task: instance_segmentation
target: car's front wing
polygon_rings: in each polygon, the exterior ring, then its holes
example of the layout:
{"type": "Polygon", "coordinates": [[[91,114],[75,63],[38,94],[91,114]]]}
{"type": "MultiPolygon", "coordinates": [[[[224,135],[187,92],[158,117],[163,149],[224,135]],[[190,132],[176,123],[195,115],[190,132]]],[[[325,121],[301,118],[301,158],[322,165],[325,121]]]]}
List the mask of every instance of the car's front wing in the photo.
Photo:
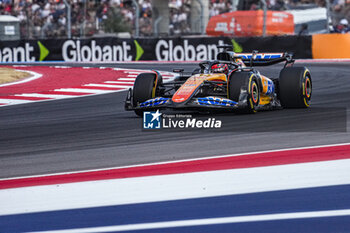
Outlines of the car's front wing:
{"type": "Polygon", "coordinates": [[[239,108],[241,105],[236,102],[226,98],[213,96],[193,98],[185,102],[181,103],[176,103],[171,100],[171,98],[159,97],[152,99],[146,101],[135,106],[134,107],[133,103],[131,95],[130,98],[125,100],[125,110],[135,110],[140,109],[149,110],[165,108],[176,109],[198,109],[196,110],[205,109],[218,109],[233,110],[239,108]]]}

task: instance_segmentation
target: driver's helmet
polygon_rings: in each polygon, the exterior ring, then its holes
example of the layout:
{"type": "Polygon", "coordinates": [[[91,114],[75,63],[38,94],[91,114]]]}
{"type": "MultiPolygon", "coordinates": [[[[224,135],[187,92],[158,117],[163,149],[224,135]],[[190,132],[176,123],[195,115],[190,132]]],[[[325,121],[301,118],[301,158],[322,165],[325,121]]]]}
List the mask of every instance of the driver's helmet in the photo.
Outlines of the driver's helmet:
{"type": "Polygon", "coordinates": [[[223,73],[228,74],[229,70],[228,65],[226,64],[216,64],[211,67],[213,73],[223,73]]]}

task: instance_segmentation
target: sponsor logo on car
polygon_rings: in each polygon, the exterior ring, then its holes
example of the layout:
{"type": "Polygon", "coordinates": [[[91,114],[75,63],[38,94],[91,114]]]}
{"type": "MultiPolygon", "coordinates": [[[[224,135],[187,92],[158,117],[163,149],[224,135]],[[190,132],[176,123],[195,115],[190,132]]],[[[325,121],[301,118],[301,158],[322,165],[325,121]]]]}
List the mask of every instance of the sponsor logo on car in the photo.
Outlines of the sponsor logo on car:
{"type": "Polygon", "coordinates": [[[272,81],[270,80],[268,80],[267,83],[267,90],[266,95],[271,95],[274,91],[274,85],[272,81]]]}
{"type": "MultiPolygon", "coordinates": [[[[255,57],[253,58],[257,60],[262,59],[270,59],[281,58],[283,55],[283,53],[259,53],[254,55],[255,57]]],[[[242,58],[243,59],[251,59],[253,55],[252,54],[238,53],[235,55],[238,56],[242,58]]]]}

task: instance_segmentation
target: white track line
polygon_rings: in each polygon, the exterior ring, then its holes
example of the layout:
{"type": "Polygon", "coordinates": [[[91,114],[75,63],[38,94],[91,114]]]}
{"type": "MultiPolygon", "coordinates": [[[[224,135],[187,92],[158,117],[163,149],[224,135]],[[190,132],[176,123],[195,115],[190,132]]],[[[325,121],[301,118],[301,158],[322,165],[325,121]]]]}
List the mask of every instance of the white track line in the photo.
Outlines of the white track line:
{"type": "Polygon", "coordinates": [[[103,83],[110,84],[128,84],[133,85],[134,83],[134,82],[120,81],[107,81],[103,83]]]}
{"type": "MultiPolygon", "coordinates": [[[[38,100],[34,100],[36,101],[30,100],[24,100],[24,102],[18,102],[18,100],[15,104],[14,102],[8,103],[2,103],[1,101],[5,100],[6,101],[5,99],[1,99],[0,102],[0,108],[3,107],[15,105],[24,104],[39,102],[45,102],[54,101],[58,99],[54,99],[38,100]]],[[[86,95],[82,95],[71,97],[74,98],[82,98],[90,96],[94,96],[99,95],[111,93],[123,92],[127,89],[123,88],[118,89],[120,90],[113,90],[109,92],[99,93],[89,93],[85,91],[82,93],[86,93],[86,95]]],[[[58,92],[58,95],[60,91],[55,90],[53,90],[58,92]]]]}
{"type": "Polygon", "coordinates": [[[122,88],[127,89],[133,86],[134,85],[113,85],[117,88],[122,88]]]}
{"type": "Polygon", "coordinates": [[[132,86],[134,85],[112,85],[96,84],[86,84],[88,85],[83,85],[86,86],[98,87],[102,87],[117,88],[127,88],[132,86]]]}
{"type": "Polygon", "coordinates": [[[187,220],[171,221],[148,223],[131,224],[111,226],[96,227],[73,229],[57,230],[45,231],[41,231],[41,233],[82,233],[105,232],[111,232],[130,231],[145,230],[167,228],[181,227],[198,226],[218,224],[242,223],[247,222],[269,221],[284,220],[297,219],[310,218],[314,218],[348,216],[350,215],[350,209],[345,209],[341,210],[314,211],[306,212],[285,213],[275,214],[255,215],[243,216],[227,217],[215,218],[199,219],[187,220]]]}
{"type": "Polygon", "coordinates": [[[1,99],[0,97],[0,103],[3,104],[19,104],[31,102],[35,102],[37,101],[30,100],[26,100],[10,99],[1,99]]]}
{"type": "Polygon", "coordinates": [[[129,81],[133,81],[136,79],[134,78],[118,78],[118,80],[119,80],[122,81],[120,80],[129,81]]]}
{"type": "Polygon", "coordinates": [[[49,98],[54,99],[60,99],[76,97],[77,96],[72,95],[68,95],[52,94],[48,94],[32,93],[26,93],[22,94],[18,94],[15,96],[31,97],[49,98]]]}
{"type": "Polygon", "coordinates": [[[71,66],[63,66],[57,65],[59,66],[49,66],[55,68],[59,68],[63,69],[72,68],[71,66]]]}
{"type": "Polygon", "coordinates": [[[142,73],[143,72],[152,72],[151,70],[147,70],[135,69],[119,68],[112,68],[112,69],[117,71],[121,71],[125,73],[136,72],[142,73]]]}
{"type": "Polygon", "coordinates": [[[13,65],[13,67],[28,67],[28,65],[13,65]]]}
{"type": "Polygon", "coordinates": [[[91,93],[95,94],[110,93],[115,91],[113,90],[106,90],[92,89],[76,88],[62,88],[60,89],[56,89],[55,91],[69,92],[84,93],[91,93]]]}
{"type": "Polygon", "coordinates": [[[37,73],[32,71],[25,70],[21,70],[15,69],[18,71],[30,73],[33,76],[29,78],[27,78],[25,79],[20,81],[14,82],[3,84],[0,85],[0,87],[9,86],[13,85],[20,84],[24,83],[29,82],[42,77],[42,74],[37,73]]]}
{"type": "Polygon", "coordinates": [[[103,84],[86,84],[82,86],[97,87],[105,87],[112,88],[116,88],[121,87],[117,85],[103,84]]]}

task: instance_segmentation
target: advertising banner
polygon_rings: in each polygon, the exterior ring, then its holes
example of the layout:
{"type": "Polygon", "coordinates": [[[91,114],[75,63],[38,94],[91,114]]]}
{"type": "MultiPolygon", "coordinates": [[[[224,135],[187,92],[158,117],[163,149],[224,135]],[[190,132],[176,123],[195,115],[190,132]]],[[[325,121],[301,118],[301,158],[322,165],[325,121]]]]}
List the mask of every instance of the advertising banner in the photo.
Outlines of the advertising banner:
{"type": "MultiPolygon", "coordinates": [[[[208,23],[206,30],[206,34],[213,36],[263,36],[264,15],[263,11],[257,11],[235,11],[223,14],[218,15],[211,17],[208,23]]],[[[294,34],[294,26],[293,15],[287,12],[279,11],[267,11],[266,18],[266,35],[280,35],[282,36],[287,34],[291,35],[294,34]]]]}
{"type": "Polygon", "coordinates": [[[318,59],[349,59],[350,57],[350,34],[339,34],[333,33],[335,34],[322,34],[314,35],[313,37],[312,50],[313,58],[318,59]]]}
{"type": "Polygon", "coordinates": [[[214,59],[219,50],[216,46],[226,44],[233,45],[235,52],[251,52],[256,49],[262,52],[293,52],[296,58],[311,58],[311,37],[305,37],[286,36],[282,37],[258,37],[240,38],[232,39],[228,37],[204,37],[174,38],[155,38],[123,39],[112,37],[84,39],[58,39],[42,40],[0,41],[0,62],[24,62],[47,61],[86,62],[101,62],[134,61],[144,60],[167,61],[199,61],[203,60],[214,59]]]}

